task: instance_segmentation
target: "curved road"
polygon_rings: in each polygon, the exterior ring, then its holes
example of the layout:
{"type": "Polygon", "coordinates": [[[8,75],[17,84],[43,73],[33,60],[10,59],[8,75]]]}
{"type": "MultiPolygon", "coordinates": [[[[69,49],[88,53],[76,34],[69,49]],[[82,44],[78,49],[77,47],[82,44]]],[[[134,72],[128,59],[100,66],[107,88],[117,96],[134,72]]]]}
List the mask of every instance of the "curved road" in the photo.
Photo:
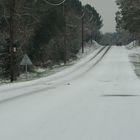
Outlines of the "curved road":
{"type": "Polygon", "coordinates": [[[3,86],[0,87],[0,94],[10,94],[19,93],[37,92],[37,94],[29,94],[29,96],[25,96],[12,100],[7,101],[0,104],[0,139],[3,140],[140,140],[140,120],[139,122],[140,115],[140,81],[134,73],[128,59],[127,52],[124,47],[116,47],[114,46],[95,67],[96,59],[102,57],[99,55],[94,59],[90,59],[96,54],[91,54],[70,70],[62,71],[58,76],[50,77],[51,83],[45,79],[38,81],[29,82],[30,86],[26,88],[27,84],[23,83],[13,85],[3,86]],[[60,81],[59,81],[58,77],[63,76],[60,81]],[[48,88],[44,87],[48,86],[48,88]]]}

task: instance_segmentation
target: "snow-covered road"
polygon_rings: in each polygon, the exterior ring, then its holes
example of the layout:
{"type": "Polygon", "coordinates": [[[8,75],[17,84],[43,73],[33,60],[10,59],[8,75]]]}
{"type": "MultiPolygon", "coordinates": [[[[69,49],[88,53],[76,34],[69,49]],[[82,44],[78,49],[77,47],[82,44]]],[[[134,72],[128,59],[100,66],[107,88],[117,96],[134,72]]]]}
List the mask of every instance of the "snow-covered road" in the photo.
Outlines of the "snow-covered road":
{"type": "MultiPolygon", "coordinates": [[[[140,108],[140,81],[134,73],[128,59],[127,50],[122,47],[114,47],[105,55],[104,59],[95,66],[96,60],[100,55],[93,59],[92,58],[98,50],[85,58],[78,64],[53,76],[35,81],[11,85],[0,86],[0,95],[12,93],[18,94],[23,93],[32,93],[36,92],[36,94],[27,94],[30,96],[23,96],[19,98],[5,102],[1,102],[0,107],[0,140],[140,140],[140,108]]],[[[105,53],[103,50],[101,54],[105,53]]]]}

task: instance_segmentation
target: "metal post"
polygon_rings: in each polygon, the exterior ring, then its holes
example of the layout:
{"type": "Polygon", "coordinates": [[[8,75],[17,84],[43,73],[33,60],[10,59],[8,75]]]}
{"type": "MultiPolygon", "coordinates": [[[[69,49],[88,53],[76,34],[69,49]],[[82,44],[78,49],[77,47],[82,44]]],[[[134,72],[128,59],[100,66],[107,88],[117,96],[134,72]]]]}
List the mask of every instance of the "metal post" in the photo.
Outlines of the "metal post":
{"type": "Polygon", "coordinates": [[[15,0],[10,0],[10,17],[9,30],[10,44],[10,51],[9,49],[10,53],[10,79],[12,83],[14,80],[14,53],[13,49],[14,43],[14,20],[15,6],[15,0]]]}

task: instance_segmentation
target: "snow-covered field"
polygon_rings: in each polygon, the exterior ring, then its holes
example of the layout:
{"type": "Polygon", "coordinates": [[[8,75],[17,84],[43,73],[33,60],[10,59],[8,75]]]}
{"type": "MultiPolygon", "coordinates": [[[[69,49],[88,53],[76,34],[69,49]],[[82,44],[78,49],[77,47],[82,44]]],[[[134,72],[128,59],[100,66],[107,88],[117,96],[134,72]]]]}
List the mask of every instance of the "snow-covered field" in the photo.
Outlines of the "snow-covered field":
{"type": "Polygon", "coordinates": [[[0,97],[1,101],[0,106],[0,140],[140,140],[140,120],[139,122],[140,114],[140,81],[134,72],[128,58],[128,51],[123,47],[118,47],[114,46],[111,49],[97,65],[96,63],[102,56],[105,50],[100,53],[96,58],[92,59],[99,49],[87,56],[73,66],[49,77],[27,82],[4,85],[0,87],[0,97]],[[23,96],[2,102],[2,100],[7,99],[12,95],[13,97],[22,94],[27,96],[23,96]]]}

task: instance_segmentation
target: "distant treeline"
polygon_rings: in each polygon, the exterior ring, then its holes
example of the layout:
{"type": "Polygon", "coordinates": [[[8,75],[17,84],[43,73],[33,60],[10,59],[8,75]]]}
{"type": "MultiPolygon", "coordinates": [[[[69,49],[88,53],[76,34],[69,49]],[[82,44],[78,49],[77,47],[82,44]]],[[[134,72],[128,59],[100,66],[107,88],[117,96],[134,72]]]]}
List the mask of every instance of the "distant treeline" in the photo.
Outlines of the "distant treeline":
{"type": "Polygon", "coordinates": [[[115,45],[121,46],[122,45],[126,45],[133,41],[133,37],[129,32],[125,31],[116,31],[118,32],[110,33],[106,33],[101,35],[101,38],[99,42],[101,45],[112,45],[110,46],[115,45]]]}

